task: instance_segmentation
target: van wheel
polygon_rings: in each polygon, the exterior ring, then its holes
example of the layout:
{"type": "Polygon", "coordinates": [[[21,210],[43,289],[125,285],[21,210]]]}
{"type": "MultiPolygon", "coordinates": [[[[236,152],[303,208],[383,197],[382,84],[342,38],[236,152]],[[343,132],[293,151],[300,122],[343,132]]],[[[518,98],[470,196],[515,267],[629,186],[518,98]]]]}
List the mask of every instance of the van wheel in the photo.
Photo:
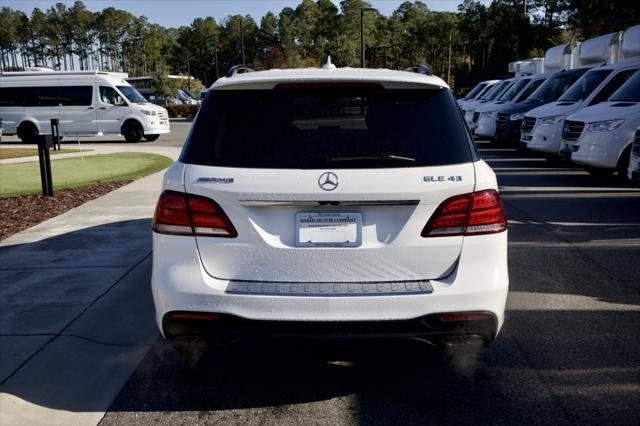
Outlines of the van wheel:
{"type": "Polygon", "coordinates": [[[36,138],[39,133],[35,125],[29,122],[25,122],[20,125],[17,132],[19,137],[23,143],[37,143],[36,138]]]}
{"type": "Polygon", "coordinates": [[[585,170],[594,177],[599,178],[604,178],[608,177],[614,173],[615,169],[598,168],[594,167],[585,167],[585,170]]]}
{"type": "Polygon", "coordinates": [[[625,179],[623,180],[628,180],[627,173],[629,167],[631,151],[631,146],[628,146],[623,152],[620,157],[616,167],[616,170],[620,178],[625,179]]]}
{"type": "Polygon", "coordinates": [[[123,126],[122,133],[125,138],[126,142],[131,143],[136,143],[140,141],[143,136],[143,132],[141,128],[140,124],[134,121],[128,121],[123,126]]]}
{"type": "Polygon", "coordinates": [[[144,137],[145,140],[151,142],[156,140],[161,136],[158,134],[153,134],[149,135],[145,134],[144,137]]]}

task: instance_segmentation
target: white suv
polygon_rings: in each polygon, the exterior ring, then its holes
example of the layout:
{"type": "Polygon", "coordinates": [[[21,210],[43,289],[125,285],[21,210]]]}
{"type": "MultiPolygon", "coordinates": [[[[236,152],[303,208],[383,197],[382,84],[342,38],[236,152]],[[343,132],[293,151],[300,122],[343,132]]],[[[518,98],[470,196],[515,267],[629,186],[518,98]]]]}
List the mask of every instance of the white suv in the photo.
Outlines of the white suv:
{"type": "Polygon", "coordinates": [[[181,156],[167,171],[153,222],[153,291],[158,325],[165,338],[172,340],[296,337],[330,337],[415,338],[449,346],[459,342],[490,343],[502,326],[508,287],[507,254],[507,224],[493,171],[480,159],[448,86],[421,66],[418,72],[365,69],[298,69],[237,73],[215,82],[198,113],[181,156]]]}

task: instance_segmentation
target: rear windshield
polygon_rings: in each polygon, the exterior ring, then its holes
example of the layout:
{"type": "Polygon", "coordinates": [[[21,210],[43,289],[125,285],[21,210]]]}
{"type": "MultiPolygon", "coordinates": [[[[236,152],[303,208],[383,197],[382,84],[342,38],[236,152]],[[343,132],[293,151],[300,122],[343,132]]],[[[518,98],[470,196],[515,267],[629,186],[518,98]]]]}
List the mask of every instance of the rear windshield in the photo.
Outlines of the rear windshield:
{"type": "Polygon", "coordinates": [[[571,86],[566,93],[559,98],[559,101],[576,102],[584,100],[613,70],[594,70],[586,73],[571,86]]]}
{"type": "Polygon", "coordinates": [[[634,75],[627,80],[607,101],[624,102],[640,102],[640,71],[636,71],[634,75]]]}
{"type": "Polygon", "coordinates": [[[316,169],[414,167],[456,164],[472,161],[474,157],[472,144],[454,99],[449,90],[392,90],[372,88],[327,88],[297,89],[210,91],[199,112],[180,160],[186,163],[226,167],[302,169],[316,169]]]}

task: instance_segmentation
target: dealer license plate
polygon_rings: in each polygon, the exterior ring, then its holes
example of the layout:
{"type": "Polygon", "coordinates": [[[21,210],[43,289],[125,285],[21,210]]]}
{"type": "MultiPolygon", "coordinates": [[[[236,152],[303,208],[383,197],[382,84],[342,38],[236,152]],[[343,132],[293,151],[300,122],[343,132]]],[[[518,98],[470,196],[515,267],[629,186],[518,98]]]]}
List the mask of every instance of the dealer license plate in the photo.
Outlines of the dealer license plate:
{"type": "Polygon", "coordinates": [[[320,246],[353,247],[361,246],[362,232],[362,215],[359,213],[298,213],[296,216],[296,245],[301,247],[320,246]]]}

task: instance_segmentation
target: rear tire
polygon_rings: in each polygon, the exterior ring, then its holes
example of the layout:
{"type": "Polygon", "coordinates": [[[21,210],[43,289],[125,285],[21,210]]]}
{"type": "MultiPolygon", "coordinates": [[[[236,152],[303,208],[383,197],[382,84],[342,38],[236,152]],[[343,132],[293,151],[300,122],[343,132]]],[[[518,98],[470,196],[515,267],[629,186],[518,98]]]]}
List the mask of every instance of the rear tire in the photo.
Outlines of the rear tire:
{"type": "Polygon", "coordinates": [[[156,140],[161,136],[158,134],[151,134],[149,135],[145,134],[144,137],[145,140],[151,142],[156,140]]]}
{"type": "Polygon", "coordinates": [[[21,124],[18,128],[18,136],[23,143],[37,143],[36,138],[39,134],[38,130],[34,124],[29,122],[26,122],[21,124]]]}
{"type": "Polygon", "coordinates": [[[631,146],[628,146],[622,153],[616,166],[616,170],[620,178],[626,181],[628,180],[627,172],[629,167],[631,151],[631,146]]]}
{"type": "Polygon", "coordinates": [[[597,178],[605,178],[611,176],[615,171],[615,169],[598,168],[592,167],[585,167],[585,170],[594,177],[597,178]]]}
{"type": "Polygon", "coordinates": [[[123,126],[122,133],[125,138],[126,142],[131,143],[136,143],[140,141],[143,136],[143,132],[140,124],[134,121],[128,121],[123,126]]]}

